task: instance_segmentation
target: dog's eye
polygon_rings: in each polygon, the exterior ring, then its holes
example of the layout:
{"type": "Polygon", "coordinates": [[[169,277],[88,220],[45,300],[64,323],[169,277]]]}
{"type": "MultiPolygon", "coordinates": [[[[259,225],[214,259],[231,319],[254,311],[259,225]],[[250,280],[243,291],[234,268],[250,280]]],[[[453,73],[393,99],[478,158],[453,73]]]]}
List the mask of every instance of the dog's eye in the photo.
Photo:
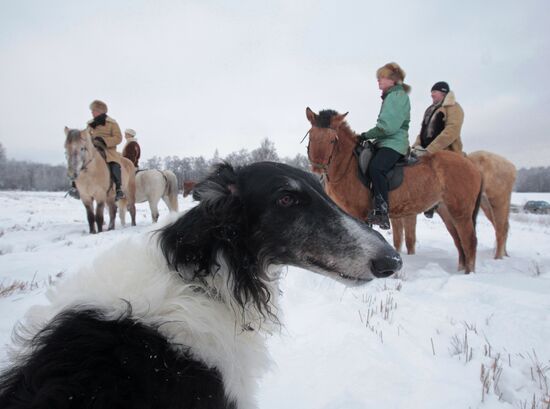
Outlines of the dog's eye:
{"type": "Polygon", "coordinates": [[[278,200],[278,204],[283,207],[289,207],[295,205],[299,203],[299,200],[294,196],[289,194],[285,194],[285,195],[279,198],[278,200]]]}

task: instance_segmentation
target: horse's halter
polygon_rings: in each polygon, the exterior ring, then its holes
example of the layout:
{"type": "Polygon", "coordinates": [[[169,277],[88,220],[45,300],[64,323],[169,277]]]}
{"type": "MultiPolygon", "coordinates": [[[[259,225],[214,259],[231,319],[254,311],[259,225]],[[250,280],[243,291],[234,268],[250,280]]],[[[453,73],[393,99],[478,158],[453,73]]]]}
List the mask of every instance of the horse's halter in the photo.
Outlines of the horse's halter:
{"type": "Polygon", "coordinates": [[[326,163],[322,163],[313,161],[311,157],[310,153],[311,133],[310,135],[311,129],[308,133],[310,137],[307,148],[308,155],[308,159],[314,169],[318,169],[322,171],[322,173],[328,176],[328,171],[334,155],[337,144],[339,138],[338,137],[337,130],[329,127],[324,129],[330,129],[334,135],[329,142],[332,146],[330,154],[326,163]]]}

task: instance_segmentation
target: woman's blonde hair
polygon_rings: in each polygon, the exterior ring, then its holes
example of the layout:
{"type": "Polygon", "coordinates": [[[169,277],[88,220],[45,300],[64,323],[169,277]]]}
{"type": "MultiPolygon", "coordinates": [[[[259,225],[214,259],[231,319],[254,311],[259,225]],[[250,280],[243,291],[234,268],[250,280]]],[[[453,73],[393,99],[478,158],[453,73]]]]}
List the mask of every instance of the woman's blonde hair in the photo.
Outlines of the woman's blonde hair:
{"type": "Polygon", "coordinates": [[[379,68],[376,73],[377,78],[387,78],[393,80],[397,84],[401,84],[406,92],[409,93],[411,89],[410,85],[405,84],[404,81],[406,74],[404,70],[395,62],[390,62],[379,68]]]}

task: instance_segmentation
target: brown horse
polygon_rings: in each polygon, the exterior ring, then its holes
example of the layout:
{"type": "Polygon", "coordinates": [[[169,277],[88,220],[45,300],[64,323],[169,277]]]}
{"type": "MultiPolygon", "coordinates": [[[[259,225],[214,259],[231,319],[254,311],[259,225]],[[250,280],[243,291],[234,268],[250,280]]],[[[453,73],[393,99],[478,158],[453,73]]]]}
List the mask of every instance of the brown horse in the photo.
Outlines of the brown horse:
{"type": "Polygon", "coordinates": [[[184,198],[191,194],[194,188],[197,183],[197,181],[189,180],[185,180],[183,183],[183,196],[184,198]]]}
{"type": "MultiPolygon", "coordinates": [[[[483,192],[481,200],[481,207],[495,229],[496,243],[495,259],[502,259],[507,254],[506,245],[509,227],[509,215],[512,192],[516,176],[516,167],[504,157],[485,151],[476,151],[467,156],[478,168],[481,172],[483,177],[483,192]]],[[[397,250],[401,249],[403,233],[404,231],[406,246],[408,254],[414,254],[416,238],[416,215],[399,219],[392,219],[392,226],[394,245],[397,250]]]]}
{"type": "MultiPolygon", "coordinates": [[[[474,271],[477,241],[475,230],[475,221],[481,197],[482,181],[481,174],[472,162],[459,155],[449,152],[439,152],[420,159],[419,163],[404,169],[404,180],[401,186],[389,193],[389,209],[390,217],[412,216],[427,210],[438,204],[438,211],[454,241],[459,253],[459,270],[464,269],[466,273],[474,271]]],[[[357,144],[357,136],[351,129],[345,120],[346,114],[339,114],[333,110],[322,111],[317,115],[308,107],[305,114],[312,126],[309,132],[308,156],[314,172],[325,175],[325,191],[344,211],[357,218],[365,221],[372,204],[370,192],[357,177],[358,165],[353,151],[357,144]]]]}
{"type": "Polygon", "coordinates": [[[126,158],[121,158],[122,189],[126,197],[115,204],[115,191],[108,166],[105,160],[93,143],[89,134],[86,130],[82,131],[65,127],[66,138],[65,143],[65,151],[68,168],[68,176],[75,181],[78,190],[82,201],[86,209],[90,233],[103,232],[103,215],[105,203],[109,209],[109,230],[114,230],[117,205],[122,209],[128,208],[132,221],[132,226],[135,226],[135,169],[132,163],[126,158]],[[95,213],[93,207],[94,200],[96,204],[95,213]]]}

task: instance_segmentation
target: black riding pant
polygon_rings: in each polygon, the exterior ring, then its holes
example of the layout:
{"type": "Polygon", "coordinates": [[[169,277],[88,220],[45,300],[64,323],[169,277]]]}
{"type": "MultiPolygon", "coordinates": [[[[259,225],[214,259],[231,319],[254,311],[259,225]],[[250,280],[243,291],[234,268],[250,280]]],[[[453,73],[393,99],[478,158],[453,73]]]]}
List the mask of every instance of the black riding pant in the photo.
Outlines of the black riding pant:
{"type": "Polygon", "coordinates": [[[373,196],[380,195],[387,204],[388,202],[388,183],[386,177],[388,173],[403,156],[396,151],[390,148],[382,147],[383,148],[376,149],[372,158],[370,161],[368,168],[369,173],[372,183],[373,196]]]}
{"type": "Polygon", "coordinates": [[[115,184],[116,191],[121,190],[121,167],[119,163],[112,161],[114,162],[108,162],[108,165],[110,169],[112,177],[113,177],[115,184]]]}

